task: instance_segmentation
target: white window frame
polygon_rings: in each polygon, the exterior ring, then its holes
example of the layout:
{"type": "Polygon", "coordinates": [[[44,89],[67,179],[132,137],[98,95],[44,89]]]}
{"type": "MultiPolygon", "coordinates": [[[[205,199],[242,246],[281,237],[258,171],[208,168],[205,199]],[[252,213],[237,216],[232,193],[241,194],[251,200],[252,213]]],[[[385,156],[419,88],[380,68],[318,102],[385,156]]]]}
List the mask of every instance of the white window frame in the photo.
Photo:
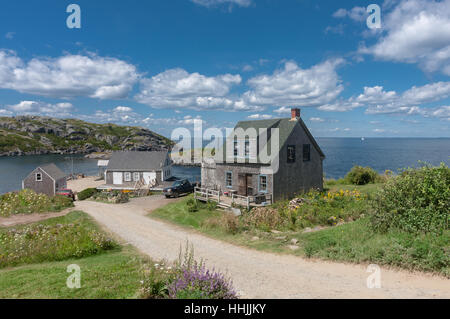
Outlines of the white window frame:
{"type": "Polygon", "coordinates": [[[124,175],[124,181],[127,182],[131,182],[132,180],[132,176],[131,172],[125,172],[124,175]]]}
{"type": "Polygon", "coordinates": [[[259,175],[259,192],[266,193],[267,193],[268,189],[268,179],[267,175],[259,175]],[[263,179],[265,180],[263,184],[263,179]],[[264,186],[264,187],[261,186],[265,185],[264,186]]]}
{"type": "Polygon", "coordinates": [[[138,182],[140,179],[140,173],[138,172],[134,172],[133,175],[133,181],[138,182]]]}
{"type": "Polygon", "coordinates": [[[35,178],[36,182],[41,182],[43,181],[43,177],[42,173],[38,173],[40,172],[36,173],[35,178]],[[37,177],[40,176],[40,178],[37,177]]]}

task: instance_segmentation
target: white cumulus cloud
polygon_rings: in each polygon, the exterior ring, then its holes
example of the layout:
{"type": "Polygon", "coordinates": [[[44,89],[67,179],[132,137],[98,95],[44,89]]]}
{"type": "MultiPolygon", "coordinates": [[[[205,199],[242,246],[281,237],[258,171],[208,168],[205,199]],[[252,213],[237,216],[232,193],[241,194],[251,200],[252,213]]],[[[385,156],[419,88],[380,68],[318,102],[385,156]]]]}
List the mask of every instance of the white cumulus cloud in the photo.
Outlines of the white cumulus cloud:
{"type": "MultiPolygon", "coordinates": [[[[252,88],[243,95],[244,100],[249,104],[253,105],[272,106],[318,106],[333,100],[344,90],[336,70],[339,65],[343,64],[344,60],[340,59],[332,59],[319,64],[315,65],[308,69],[302,69],[296,63],[291,61],[285,63],[284,68],[277,70],[272,75],[260,75],[248,80],[248,85],[252,88]]],[[[279,112],[284,112],[281,108],[279,112]]]]}
{"type": "Polygon", "coordinates": [[[16,55],[14,51],[0,50],[0,88],[14,90],[25,93],[58,98],[89,97],[103,99],[117,99],[126,97],[139,76],[134,66],[118,59],[101,57],[96,55],[85,56],[79,55],[67,55],[56,58],[34,58],[26,62],[16,55]]]}
{"type": "Polygon", "coordinates": [[[450,0],[444,0],[440,1],[432,0],[402,0],[389,12],[383,16],[383,27],[384,33],[373,46],[367,47],[363,45],[359,50],[360,53],[373,55],[375,58],[383,60],[418,64],[420,68],[427,72],[435,72],[439,71],[450,76],[450,0]]]}

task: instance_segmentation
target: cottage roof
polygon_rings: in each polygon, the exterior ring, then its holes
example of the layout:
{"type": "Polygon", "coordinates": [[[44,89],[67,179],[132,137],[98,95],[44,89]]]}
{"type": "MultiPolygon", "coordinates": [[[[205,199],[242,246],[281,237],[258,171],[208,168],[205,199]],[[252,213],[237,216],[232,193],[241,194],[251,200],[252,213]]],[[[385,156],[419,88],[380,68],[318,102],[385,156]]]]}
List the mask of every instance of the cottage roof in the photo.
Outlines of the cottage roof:
{"type": "MultiPolygon", "coordinates": [[[[301,126],[307,135],[310,139],[312,144],[316,148],[319,153],[321,157],[325,157],[323,152],[301,118],[295,121],[288,118],[283,118],[279,119],[259,120],[244,121],[239,121],[234,129],[242,128],[244,130],[251,128],[255,129],[259,138],[260,133],[260,129],[267,129],[268,133],[272,128],[279,128],[279,147],[282,148],[285,144],[287,140],[292,133],[297,124],[301,126]]],[[[271,136],[269,133],[267,139],[267,147],[270,151],[271,147],[271,136]]],[[[226,141],[223,146],[224,152],[226,151],[226,141]]]]}
{"type": "Polygon", "coordinates": [[[66,177],[67,175],[53,163],[50,163],[39,167],[52,178],[56,181],[66,177]]]}
{"type": "Polygon", "coordinates": [[[111,157],[108,164],[107,169],[109,171],[119,170],[138,171],[150,171],[159,170],[164,167],[164,163],[168,155],[167,151],[139,152],[140,151],[131,151],[127,152],[114,152],[111,157]]]}

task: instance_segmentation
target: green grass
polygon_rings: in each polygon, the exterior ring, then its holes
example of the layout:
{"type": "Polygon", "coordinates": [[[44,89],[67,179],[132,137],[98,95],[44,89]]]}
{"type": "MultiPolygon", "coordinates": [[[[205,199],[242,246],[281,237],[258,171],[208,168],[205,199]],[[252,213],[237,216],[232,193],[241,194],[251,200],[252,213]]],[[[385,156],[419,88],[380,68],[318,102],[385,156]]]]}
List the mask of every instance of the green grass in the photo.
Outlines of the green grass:
{"type": "Polygon", "coordinates": [[[302,248],[298,253],[306,256],[339,261],[348,261],[358,263],[375,263],[381,265],[388,265],[408,269],[438,273],[445,276],[450,277],[450,231],[445,231],[442,235],[438,236],[431,234],[414,234],[393,230],[383,234],[373,232],[369,226],[369,222],[366,217],[355,222],[313,233],[303,234],[296,237],[301,244],[302,248]]]}
{"type": "Polygon", "coordinates": [[[85,213],[79,212],[72,212],[65,216],[51,219],[41,222],[17,227],[0,229],[0,268],[51,261],[59,261],[71,258],[81,258],[103,253],[119,247],[113,240],[98,230],[97,226],[85,213]]]}
{"type": "Polygon", "coordinates": [[[193,196],[189,196],[184,199],[180,201],[172,203],[163,207],[158,209],[150,214],[148,216],[156,217],[180,225],[193,229],[198,229],[202,228],[202,224],[208,219],[212,217],[220,217],[221,213],[217,211],[210,211],[206,209],[201,209],[194,213],[188,212],[186,202],[193,196]]]}
{"type": "Polygon", "coordinates": [[[141,261],[135,252],[128,248],[121,251],[116,251],[105,254],[80,259],[76,259],[23,266],[11,269],[0,270],[0,298],[20,298],[27,299],[31,298],[62,299],[80,298],[111,299],[136,298],[140,285],[141,274],[140,269],[141,261]],[[69,289],[66,285],[66,280],[70,274],[66,272],[67,266],[75,263],[81,267],[81,289],[69,289]]]}
{"type": "MultiPolygon", "coordinates": [[[[77,230],[81,236],[67,236],[56,233],[57,239],[50,236],[49,241],[54,247],[45,246],[46,238],[34,241],[30,238],[18,240],[16,251],[26,250],[21,259],[8,263],[0,261],[0,298],[59,298],[139,298],[140,281],[143,277],[141,267],[145,264],[154,264],[151,260],[138,254],[132,247],[122,247],[116,244],[108,249],[96,249],[99,243],[98,236],[104,236],[97,225],[89,216],[82,212],[73,212],[65,216],[54,218],[32,224],[0,229],[0,239],[12,231],[19,233],[32,229],[49,228],[51,233],[57,229],[61,230],[68,225],[78,225],[77,230]],[[72,264],[80,265],[81,271],[81,289],[70,289],[65,285],[69,274],[66,267],[72,264]],[[93,233],[97,234],[93,243],[91,239],[93,233]]],[[[5,255],[6,245],[0,245],[0,256],[5,255]]]]}

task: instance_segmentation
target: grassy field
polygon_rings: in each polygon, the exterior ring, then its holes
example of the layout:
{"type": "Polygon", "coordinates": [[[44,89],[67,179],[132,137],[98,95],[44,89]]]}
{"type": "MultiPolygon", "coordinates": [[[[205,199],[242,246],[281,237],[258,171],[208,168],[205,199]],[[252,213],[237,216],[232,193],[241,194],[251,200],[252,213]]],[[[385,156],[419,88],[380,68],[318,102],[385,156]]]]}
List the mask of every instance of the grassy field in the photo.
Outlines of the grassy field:
{"type": "Polygon", "coordinates": [[[46,212],[58,212],[66,208],[74,206],[72,200],[64,196],[54,196],[50,197],[44,194],[38,194],[31,190],[26,189],[19,192],[16,192],[0,195],[0,217],[8,217],[12,215],[19,214],[48,213],[46,212]]]}
{"type": "Polygon", "coordinates": [[[105,235],[92,220],[89,216],[81,212],[73,212],[65,216],[46,220],[38,223],[11,228],[0,228],[0,239],[2,243],[0,247],[0,298],[137,298],[142,277],[141,266],[145,263],[152,263],[148,259],[141,256],[130,247],[121,247],[105,235]],[[71,275],[67,271],[67,265],[76,264],[81,267],[81,289],[69,289],[66,285],[66,279],[71,275]]]}
{"type": "MultiPolygon", "coordinates": [[[[383,234],[373,232],[369,224],[369,218],[363,215],[356,221],[333,227],[321,227],[319,231],[300,229],[289,229],[273,232],[269,229],[263,230],[256,228],[242,228],[232,233],[223,225],[228,222],[223,213],[212,210],[208,210],[206,205],[200,205],[200,209],[193,213],[188,211],[187,204],[189,197],[181,201],[170,204],[151,213],[150,217],[165,220],[203,233],[211,237],[259,250],[296,255],[309,258],[317,258],[338,261],[361,263],[374,263],[407,269],[431,272],[450,277],[449,259],[450,231],[445,231],[441,236],[431,234],[415,235],[407,233],[391,231],[383,234]]],[[[381,184],[370,184],[365,186],[345,185],[328,186],[329,191],[350,190],[356,189],[369,198],[374,195],[381,184]]]]}
{"type": "Polygon", "coordinates": [[[141,260],[131,248],[124,249],[79,259],[69,259],[63,261],[35,264],[0,270],[0,298],[67,299],[76,298],[113,299],[136,298],[139,292],[141,275],[140,271],[141,260]],[[66,272],[67,266],[75,263],[81,267],[81,289],[69,289],[66,285],[67,278],[70,274],[66,272]]]}

